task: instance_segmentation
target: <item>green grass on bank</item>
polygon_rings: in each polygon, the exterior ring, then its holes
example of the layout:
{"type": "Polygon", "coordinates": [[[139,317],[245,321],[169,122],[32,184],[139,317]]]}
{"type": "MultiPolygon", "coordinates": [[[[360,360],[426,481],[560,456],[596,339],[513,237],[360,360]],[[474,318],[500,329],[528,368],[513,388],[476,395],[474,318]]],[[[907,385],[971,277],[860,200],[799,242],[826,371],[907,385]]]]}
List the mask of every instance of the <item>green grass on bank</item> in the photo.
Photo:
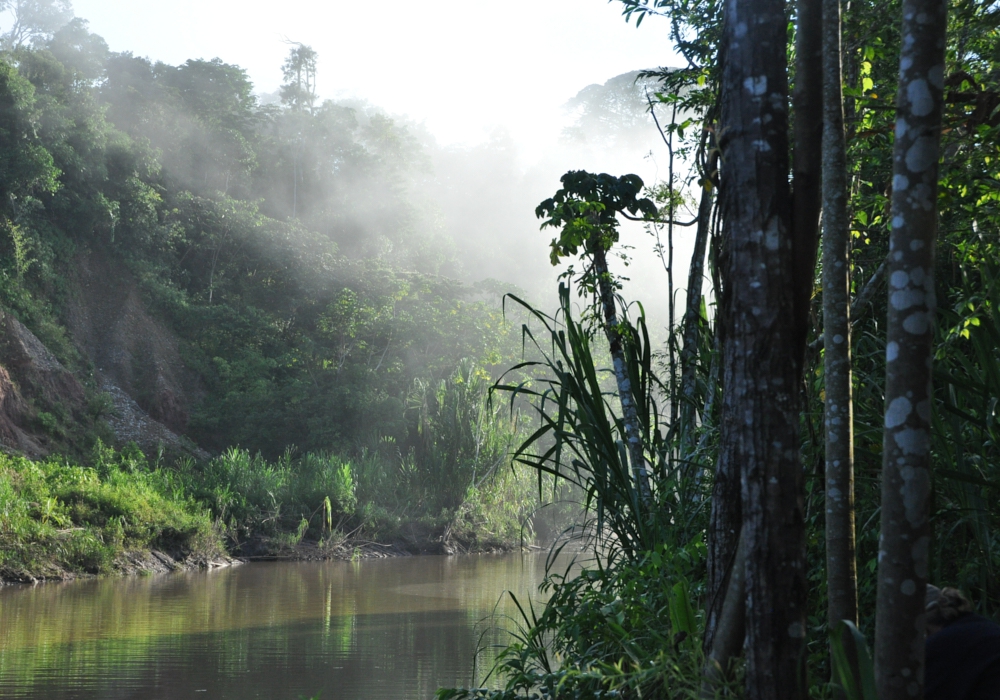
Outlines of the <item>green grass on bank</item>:
{"type": "Polygon", "coordinates": [[[127,454],[112,456],[106,453],[90,467],[74,465],[58,457],[39,462],[0,454],[0,578],[54,577],[64,572],[107,573],[114,571],[122,554],[129,550],[160,549],[179,557],[200,554],[210,557],[222,553],[222,543],[209,509],[188,496],[176,472],[162,469],[147,470],[144,458],[138,459],[127,454]]]}
{"type": "Polygon", "coordinates": [[[458,506],[449,507],[431,497],[418,470],[407,459],[395,464],[384,456],[367,452],[354,461],[329,453],[312,453],[296,456],[290,451],[274,462],[240,449],[231,449],[203,464],[187,460],[168,464],[148,459],[139,449],[111,450],[98,443],[86,467],[56,456],[40,462],[0,453],[0,579],[56,577],[69,573],[104,574],[126,569],[127,552],[156,549],[182,559],[206,560],[224,554],[287,554],[304,540],[328,548],[341,544],[352,534],[366,540],[422,547],[447,539],[469,550],[515,547],[532,532],[528,525],[538,485],[527,473],[503,468],[467,488],[458,506]],[[393,476],[392,489],[381,488],[393,476]],[[412,486],[408,497],[400,484],[412,486]]]}

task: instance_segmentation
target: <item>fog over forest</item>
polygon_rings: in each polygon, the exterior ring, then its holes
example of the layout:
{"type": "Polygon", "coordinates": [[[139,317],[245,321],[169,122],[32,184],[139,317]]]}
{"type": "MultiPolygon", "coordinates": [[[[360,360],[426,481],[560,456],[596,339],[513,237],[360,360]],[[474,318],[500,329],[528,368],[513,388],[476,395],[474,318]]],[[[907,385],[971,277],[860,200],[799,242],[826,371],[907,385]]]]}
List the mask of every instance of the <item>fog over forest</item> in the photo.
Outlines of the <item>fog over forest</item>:
{"type": "Polygon", "coordinates": [[[91,697],[236,697],[382,700],[551,700],[611,698],[970,700],[1000,695],[1000,149],[1000,1],[982,0],[512,0],[506,2],[258,0],[0,0],[0,696],[39,700],[91,697]],[[106,580],[34,587],[34,583],[87,576],[106,580]]]}
{"type": "MultiPolygon", "coordinates": [[[[546,81],[546,92],[576,97],[533,104],[538,94],[537,80],[490,91],[488,81],[459,100],[481,106],[464,110],[462,128],[455,128],[454,117],[443,116],[446,106],[433,106],[412,96],[439,89],[442,72],[463,75],[465,70],[430,46],[445,32],[455,39],[465,24],[435,26],[451,17],[433,4],[412,17],[409,9],[390,3],[375,27],[357,27],[370,49],[358,44],[347,27],[363,18],[347,8],[325,11],[310,21],[304,7],[273,18],[273,28],[251,20],[274,12],[270,7],[249,6],[237,16],[227,17],[212,5],[181,4],[161,18],[158,9],[135,4],[82,1],[71,8],[97,35],[107,25],[110,49],[146,57],[148,49],[136,42],[149,42],[154,49],[153,64],[166,52],[177,65],[188,59],[209,60],[218,55],[245,53],[251,65],[232,64],[267,82],[252,85],[260,106],[278,108],[282,100],[274,79],[292,42],[316,40],[315,107],[325,102],[357,110],[358,115],[386,114],[405,132],[412,159],[398,180],[415,217],[408,225],[420,229],[422,235],[440,236],[450,250],[438,251],[447,264],[433,271],[474,282],[491,277],[541,302],[552,302],[558,273],[548,262],[549,232],[540,232],[533,208],[559,187],[559,177],[568,170],[639,174],[648,185],[666,179],[668,153],[649,115],[644,93],[654,82],[631,83],[638,70],[658,67],[652,61],[665,59],[662,50],[650,54],[648,33],[620,26],[614,45],[620,54],[637,55],[644,49],[650,58],[618,76],[594,71],[600,63],[581,55],[546,81]],[[373,55],[396,56],[407,50],[427,51],[436,58],[418,58],[421,68],[436,60],[433,71],[384,75],[381,64],[372,65],[373,55]],[[400,28],[422,16],[432,41],[409,46],[410,37],[400,28]],[[374,91],[358,87],[359,77],[373,70],[370,82],[392,87],[374,91]],[[242,32],[260,43],[249,55],[232,32],[242,32]],[[572,81],[583,74],[577,62],[599,78],[592,84],[572,81]],[[176,17],[185,15],[201,19],[175,30],[176,17]],[[263,56],[273,57],[270,69],[261,64],[263,56]],[[358,59],[346,60],[345,50],[355,51],[358,59]],[[148,31],[155,24],[165,24],[163,31],[148,31]],[[162,36],[174,33],[174,40],[165,43],[162,36]],[[194,53],[180,57],[181,46],[194,53]],[[316,26],[329,28],[316,34],[316,26]]],[[[633,246],[624,294],[629,301],[642,300],[657,336],[668,320],[663,261],[653,254],[653,240],[640,226],[624,223],[623,244],[633,246]]],[[[575,19],[560,13],[567,9],[556,4],[537,8],[540,26],[548,16],[584,37],[598,26],[590,15],[616,15],[609,6],[584,8],[575,19]]],[[[537,56],[536,25],[518,20],[527,9],[511,6],[491,16],[498,26],[522,34],[530,56],[547,66],[548,56],[537,56]]],[[[450,58],[480,52],[485,72],[494,69],[487,52],[495,49],[493,34],[487,32],[479,46],[462,42],[448,49],[450,58]]],[[[675,245],[677,270],[686,270],[692,232],[677,230],[675,245]]],[[[375,245],[357,230],[338,243],[345,252],[356,246],[375,245]]],[[[524,58],[513,57],[507,72],[512,76],[524,74],[524,58]]],[[[481,9],[471,9],[468,22],[491,17],[481,9]]],[[[688,177],[689,166],[677,163],[678,177],[688,177]]],[[[554,44],[565,51],[564,38],[554,44]]]]}

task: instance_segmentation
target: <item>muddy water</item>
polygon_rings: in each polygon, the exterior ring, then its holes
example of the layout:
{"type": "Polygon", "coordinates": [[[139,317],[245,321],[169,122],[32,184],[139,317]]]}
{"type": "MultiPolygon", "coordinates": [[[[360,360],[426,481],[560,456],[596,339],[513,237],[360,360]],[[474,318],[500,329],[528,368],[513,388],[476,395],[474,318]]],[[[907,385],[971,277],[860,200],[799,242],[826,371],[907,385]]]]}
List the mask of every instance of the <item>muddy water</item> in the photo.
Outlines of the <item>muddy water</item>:
{"type": "Polygon", "coordinates": [[[518,554],[462,557],[417,557],[346,562],[260,563],[220,570],[0,589],[0,698],[154,700],[226,698],[356,700],[431,698],[438,686],[471,684],[477,649],[487,647],[478,656],[478,675],[492,661],[490,646],[500,639],[487,620],[505,589],[522,596],[531,596],[544,572],[544,556],[518,554]]]}

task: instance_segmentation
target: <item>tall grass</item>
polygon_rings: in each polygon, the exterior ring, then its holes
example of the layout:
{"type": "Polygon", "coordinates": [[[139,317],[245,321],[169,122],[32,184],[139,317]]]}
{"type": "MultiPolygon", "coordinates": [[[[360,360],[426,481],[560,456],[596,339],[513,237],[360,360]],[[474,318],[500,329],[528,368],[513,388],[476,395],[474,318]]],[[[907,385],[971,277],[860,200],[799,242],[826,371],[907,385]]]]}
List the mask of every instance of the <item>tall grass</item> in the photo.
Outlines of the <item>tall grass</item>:
{"type": "Polygon", "coordinates": [[[308,453],[295,459],[289,450],[273,464],[261,456],[239,448],[231,448],[199,469],[189,463],[184,471],[198,498],[210,505],[214,516],[227,525],[229,533],[237,542],[256,535],[275,536],[284,532],[298,531],[301,523],[306,522],[305,531],[311,530],[319,537],[353,514],[357,503],[354,469],[350,462],[336,455],[321,453],[308,453]]]}
{"type": "Polygon", "coordinates": [[[594,517],[594,533],[607,555],[634,560],[663,545],[683,547],[702,536],[707,492],[696,465],[678,460],[674,434],[662,423],[660,410],[667,389],[657,376],[644,314],[632,326],[626,308],[622,309],[621,335],[634,398],[638,410],[647,466],[653,479],[653,500],[645,502],[640,496],[624,444],[624,424],[616,409],[611,370],[598,367],[598,359],[607,355],[594,345],[600,331],[574,318],[569,287],[563,284],[559,289],[560,311],[554,318],[511,296],[512,301],[526,308],[543,329],[538,335],[525,325],[525,340],[542,359],[525,361],[512,368],[511,373],[530,370],[541,377],[515,384],[500,382],[496,388],[509,394],[512,408],[520,397],[527,399],[539,424],[514,452],[514,460],[535,470],[540,483],[545,475],[577,484],[586,495],[586,508],[594,517]]]}
{"type": "Polygon", "coordinates": [[[198,554],[211,558],[223,551],[208,510],[186,495],[175,474],[159,470],[150,471],[134,454],[115,455],[99,447],[92,467],[77,466],[59,458],[37,461],[0,454],[0,578],[17,579],[60,575],[65,572],[109,573],[119,564],[121,555],[130,550],[156,548],[180,557],[198,554]]]}
{"type": "Polygon", "coordinates": [[[237,553],[252,555],[286,554],[305,539],[339,546],[350,533],[369,541],[400,544],[421,550],[450,541],[465,549],[510,548],[530,537],[530,517],[537,503],[527,469],[511,469],[510,452],[519,435],[518,420],[490,398],[491,376],[467,359],[440,382],[414,382],[404,415],[413,427],[410,438],[402,443],[383,437],[348,457],[333,452],[296,454],[291,448],[275,461],[236,446],[201,464],[190,460],[168,465],[149,460],[134,446],[118,452],[97,444],[88,467],[57,460],[39,462],[3,456],[0,468],[0,577],[59,574],[60,570],[110,572],[128,549],[159,548],[183,555],[200,548],[221,553],[223,536],[237,553]]]}
{"type": "Polygon", "coordinates": [[[492,378],[483,368],[466,359],[448,376],[438,381],[415,380],[407,399],[406,414],[412,427],[409,438],[401,442],[384,436],[364,446],[357,461],[359,519],[373,536],[390,539],[404,535],[403,529],[420,531],[418,536],[445,539],[454,538],[467,547],[507,547],[518,544],[525,533],[524,528],[535,505],[529,472],[511,469],[510,454],[521,432],[517,413],[507,414],[502,403],[491,400],[492,378]]]}
{"type": "Polygon", "coordinates": [[[539,423],[515,451],[515,459],[536,472],[540,488],[545,478],[568,481],[582,490],[590,519],[586,531],[597,553],[577,576],[550,569],[541,590],[550,596],[540,608],[518,602],[522,618],[494,669],[496,689],[442,689],[438,698],[512,698],[699,697],[702,621],[698,601],[704,576],[707,485],[695,468],[678,458],[676,435],[665,429],[660,415],[667,389],[658,378],[643,315],[632,325],[623,308],[621,332],[653,486],[652,501],[641,499],[623,443],[624,426],[617,411],[611,374],[596,363],[605,355],[595,341],[600,331],[574,318],[568,286],[560,285],[560,312],[552,317],[513,297],[531,315],[541,330],[524,329],[526,347],[542,359],[523,362],[511,371],[533,373],[534,379],[499,383],[496,389],[508,393],[512,408],[524,399],[539,423]]]}

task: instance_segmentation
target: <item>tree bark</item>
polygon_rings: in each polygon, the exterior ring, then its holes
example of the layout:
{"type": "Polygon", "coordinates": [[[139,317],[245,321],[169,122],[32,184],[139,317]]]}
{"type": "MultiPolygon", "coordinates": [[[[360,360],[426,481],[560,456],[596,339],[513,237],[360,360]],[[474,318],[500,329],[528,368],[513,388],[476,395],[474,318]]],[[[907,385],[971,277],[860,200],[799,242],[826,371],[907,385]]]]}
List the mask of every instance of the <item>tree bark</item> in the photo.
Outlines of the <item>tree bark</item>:
{"type": "MultiPolygon", "coordinates": [[[[788,102],[785,3],[781,0],[726,0],[722,41],[721,145],[723,167],[720,193],[723,219],[725,289],[722,315],[724,375],[719,475],[739,474],[742,515],[742,534],[746,548],[746,697],[752,700],[805,698],[804,651],[806,598],[803,477],[799,455],[799,379],[803,351],[794,313],[797,290],[794,261],[788,151],[788,102]]],[[[726,560],[734,554],[735,535],[726,560]]]]}
{"type": "Polygon", "coordinates": [[[701,692],[701,697],[707,700],[715,698],[720,687],[730,676],[732,660],[738,657],[743,646],[745,637],[745,591],[746,549],[744,541],[741,537],[737,544],[737,551],[732,565],[724,599],[718,619],[716,632],[712,645],[706,655],[701,692]]]}
{"type": "Polygon", "coordinates": [[[651,501],[651,490],[644,452],[642,434],[623,349],[613,290],[606,258],[606,252],[598,242],[593,244],[594,270],[597,279],[599,295],[605,322],[605,332],[608,340],[621,406],[626,440],[633,476],[641,502],[648,505],[651,501]]]}
{"type": "Polygon", "coordinates": [[[718,168],[718,150],[713,148],[709,157],[701,193],[695,241],[688,276],[681,356],[681,390],[682,460],[690,459],[692,450],[696,415],[695,401],[697,385],[698,332],[701,321],[702,288],[708,239],[710,235],[715,186],[712,182],[713,173],[718,168]]]}
{"type": "Polygon", "coordinates": [[[929,535],[928,505],[931,479],[930,428],[932,405],[931,373],[936,305],[934,283],[934,248],[937,226],[937,181],[940,146],[946,17],[946,0],[904,0],[892,195],[892,228],[890,243],[886,365],[885,422],[883,453],[882,498],[877,600],[875,658],[877,692],[880,700],[923,698],[925,617],[924,600],[927,578],[929,535]]]}
{"type": "Polygon", "coordinates": [[[797,0],[796,57],[796,74],[793,101],[795,115],[793,161],[793,236],[795,296],[794,310],[800,356],[798,364],[802,365],[809,325],[810,308],[815,275],[822,198],[823,94],[823,67],[822,0],[797,0]]]}
{"type": "Polygon", "coordinates": [[[857,625],[857,582],[855,550],[853,419],[850,301],[850,223],[847,207],[848,186],[842,86],[841,29],[841,0],[823,0],[823,75],[824,97],[823,143],[823,297],[825,472],[825,508],[828,609],[828,625],[831,630],[844,618],[857,625]]]}

